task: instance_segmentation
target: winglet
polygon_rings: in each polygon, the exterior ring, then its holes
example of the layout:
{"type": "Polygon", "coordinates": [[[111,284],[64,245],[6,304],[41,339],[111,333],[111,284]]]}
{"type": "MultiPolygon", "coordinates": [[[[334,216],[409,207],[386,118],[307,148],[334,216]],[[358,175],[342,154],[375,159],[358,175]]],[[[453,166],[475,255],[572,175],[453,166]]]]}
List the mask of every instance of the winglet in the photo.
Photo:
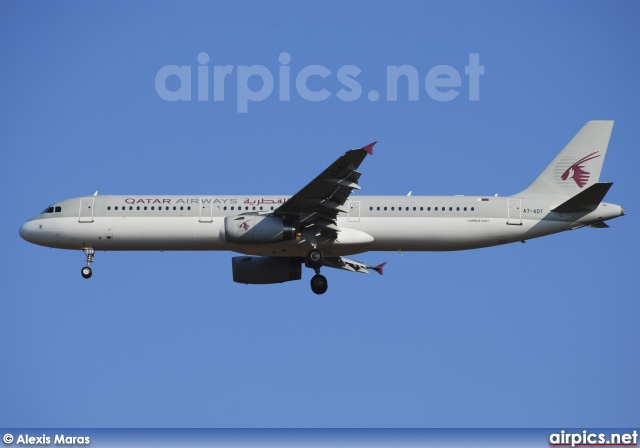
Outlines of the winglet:
{"type": "Polygon", "coordinates": [[[367,152],[368,154],[373,155],[373,146],[378,142],[373,142],[361,148],[363,150],[367,152]]]}
{"type": "Polygon", "coordinates": [[[383,267],[388,263],[386,262],[383,263],[373,268],[378,274],[383,275],[383,267]]]}

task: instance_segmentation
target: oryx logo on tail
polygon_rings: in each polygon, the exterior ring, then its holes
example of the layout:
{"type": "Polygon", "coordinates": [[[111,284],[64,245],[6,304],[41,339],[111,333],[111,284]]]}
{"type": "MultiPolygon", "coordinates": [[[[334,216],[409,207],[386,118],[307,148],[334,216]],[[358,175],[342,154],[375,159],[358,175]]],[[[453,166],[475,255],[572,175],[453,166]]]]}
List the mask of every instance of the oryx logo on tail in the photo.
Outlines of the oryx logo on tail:
{"type": "Polygon", "coordinates": [[[561,176],[562,181],[572,178],[581,189],[586,185],[589,180],[590,176],[590,172],[585,171],[582,164],[586,162],[595,158],[600,157],[600,155],[594,155],[598,153],[597,151],[584,157],[571,165],[561,176]]]}

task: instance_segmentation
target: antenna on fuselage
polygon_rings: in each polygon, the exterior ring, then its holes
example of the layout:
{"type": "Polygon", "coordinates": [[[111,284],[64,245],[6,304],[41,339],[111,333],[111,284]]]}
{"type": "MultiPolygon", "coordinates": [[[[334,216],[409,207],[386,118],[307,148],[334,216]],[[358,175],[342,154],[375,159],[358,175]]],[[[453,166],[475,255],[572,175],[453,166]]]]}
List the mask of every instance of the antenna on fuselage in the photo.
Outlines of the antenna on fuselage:
{"type": "Polygon", "coordinates": [[[98,196],[98,191],[96,191],[93,195],[94,197],[97,196],[98,196]]]}

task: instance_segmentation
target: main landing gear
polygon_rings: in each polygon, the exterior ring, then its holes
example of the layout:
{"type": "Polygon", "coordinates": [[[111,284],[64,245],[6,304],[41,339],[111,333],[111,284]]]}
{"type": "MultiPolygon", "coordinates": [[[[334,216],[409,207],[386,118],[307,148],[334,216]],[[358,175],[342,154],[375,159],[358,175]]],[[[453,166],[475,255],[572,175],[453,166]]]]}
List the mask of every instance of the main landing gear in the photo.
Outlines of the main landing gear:
{"type": "Polygon", "coordinates": [[[313,276],[310,283],[311,285],[312,292],[319,295],[324,294],[328,288],[328,283],[326,278],[320,274],[320,269],[324,264],[324,257],[322,251],[316,248],[309,251],[306,257],[305,262],[306,266],[314,270],[316,275],[313,276]]]}
{"type": "Polygon", "coordinates": [[[82,251],[85,253],[87,265],[81,269],[81,274],[83,278],[87,279],[91,277],[92,275],[92,271],[91,267],[90,267],[94,260],[94,258],[95,252],[93,248],[87,248],[82,251]]]}
{"type": "Polygon", "coordinates": [[[321,274],[317,274],[312,277],[310,284],[311,284],[311,288],[314,293],[319,295],[323,294],[327,291],[328,287],[327,279],[321,274]]]}

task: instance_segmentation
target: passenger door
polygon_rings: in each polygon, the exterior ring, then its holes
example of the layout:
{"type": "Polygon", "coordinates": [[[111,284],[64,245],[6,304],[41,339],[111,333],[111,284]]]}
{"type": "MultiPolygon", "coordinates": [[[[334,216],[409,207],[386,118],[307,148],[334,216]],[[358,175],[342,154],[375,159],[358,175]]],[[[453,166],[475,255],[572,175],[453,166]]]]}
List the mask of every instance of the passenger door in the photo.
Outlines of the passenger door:
{"type": "Polygon", "coordinates": [[[81,198],[80,204],[79,215],[79,222],[83,222],[90,223],[94,221],[93,216],[94,197],[89,197],[85,198],[81,198]]]}

